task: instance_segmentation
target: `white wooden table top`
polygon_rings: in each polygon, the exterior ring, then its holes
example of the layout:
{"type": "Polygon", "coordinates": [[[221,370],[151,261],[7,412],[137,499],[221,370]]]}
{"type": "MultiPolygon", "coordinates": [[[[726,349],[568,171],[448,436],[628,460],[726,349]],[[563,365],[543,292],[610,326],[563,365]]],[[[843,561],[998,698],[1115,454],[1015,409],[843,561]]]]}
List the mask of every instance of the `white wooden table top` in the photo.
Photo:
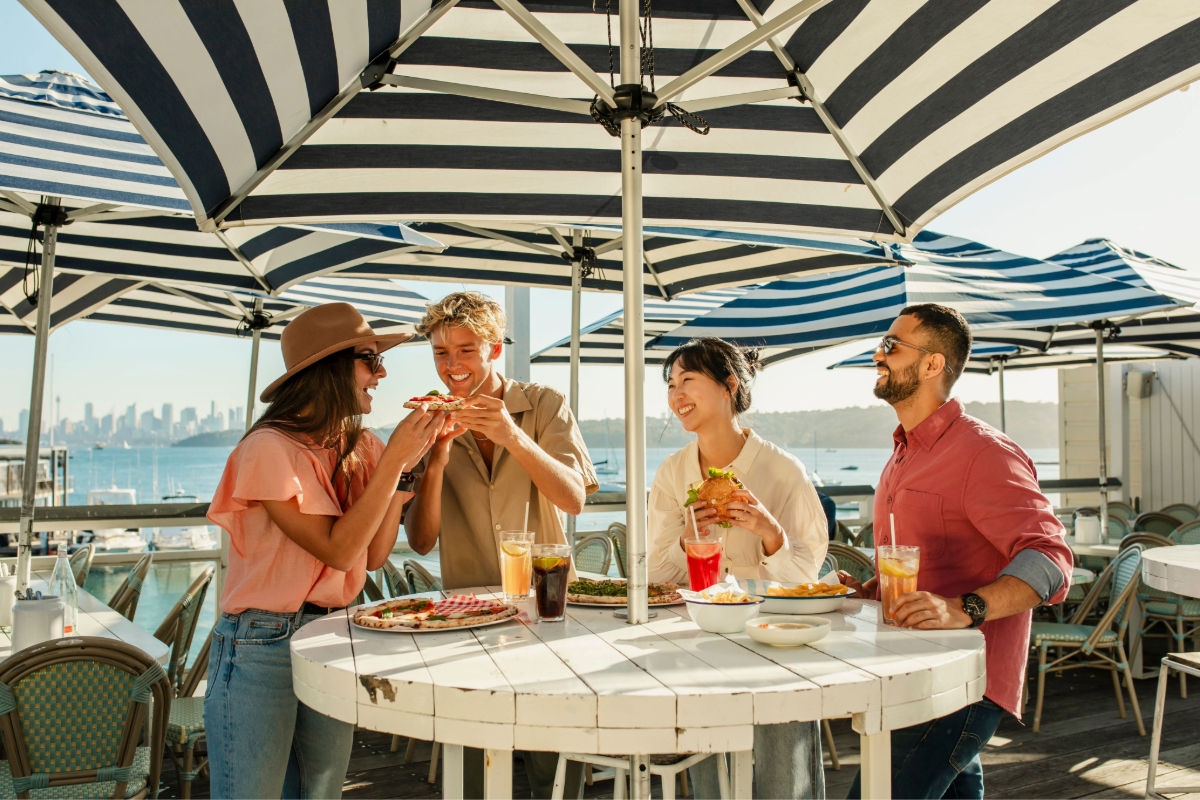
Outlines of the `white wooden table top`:
{"type": "Polygon", "coordinates": [[[1151,548],[1144,551],[1141,558],[1143,577],[1144,582],[1154,588],[1189,597],[1200,597],[1200,545],[1175,545],[1177,546],[1151,548]]]}
{"type": "MultiPolygon", "coordinates": [[[[138,647],[164,666],[169,656],[169,647],[80,587],[78,594],[78,626],[80,635],[109,637],[117,639],[138,647]]],[[[11,641],[9,632],[0,629],[0,662],[11,654],[11,641]]],[[[47,582],[45,576],[36,573],[30,583],[32,589],[45,591],[47,582]]]]}
{"type": "Polygon", "coordinates": [[[985,685],[984,642],[979,631],[912,631],[882,625],[877,602],[847,600],[841,613],[830,614],[832,633],[808,647],[778,648],[758,644],[743,633],[720,635],[699,631],[683,606],[657,607],[657,618],[633,627],[607,609],[570,606],[564,623],[539,623],[528,599],[518,620],[490,627],[414,634],[366,630],[351,625],[342,611],[305,625],[291,640],[294,687],[300,700],[325,714],[373,730],[492,750],[520,749],[615,754],[750,751],[754,725],[852,715],[855,730],[873,740],[875,753],[885,732],[941,716],[982,698],[985,685]]]}

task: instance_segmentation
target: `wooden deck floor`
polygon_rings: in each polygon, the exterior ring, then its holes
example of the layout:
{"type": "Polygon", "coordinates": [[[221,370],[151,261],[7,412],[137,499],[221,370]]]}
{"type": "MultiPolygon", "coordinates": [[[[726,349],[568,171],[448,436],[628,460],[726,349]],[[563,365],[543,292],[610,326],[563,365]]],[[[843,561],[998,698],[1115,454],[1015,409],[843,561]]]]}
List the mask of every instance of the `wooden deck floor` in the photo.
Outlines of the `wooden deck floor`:
{"type": "MultiPolygon", "coordinates": [[[[1007,717],[984,754],[987,796],[999,798],[1143,798],[1150,737],[1139,737],[1133,720],[1119,718],[1108,674],[1079,671],[1049,680],[1041,733],[1034,734],[1031,728],[1007,717]]],[[[347,798],[441,798],[441,786],[427,783],[430,749],[427,743],[418,744],[412,763],[404,764],[404,746],[396,753],[389,752],[390,736],[362,731],[357,737],[344,791],[347,798]]],[[[1179,698],[1177,681],[1169,686],[1159,784],[1200,785],[1200,682],[1193,681],[1187,700],[1179,698]]],[[[827,797],[843,798],[859,762],[858,739],[844,719],[833,723],[842,768],[833,772],[826,753],[827,797]]],[[[1135,682],[1145,723],[1149,731],[1154,710],[1155,679],[1135,682]]],[[[172,766],[164,766],[164,797],[180,797],[172,766]]],[[[612,798],[612,782],[598,782],[584,792],[587,798],[612,798]]],[[[528,796],[528,788],[519,765],[514,769],[515,796],[528,796]]],[[[193,797],[208,798],[208,782],[203,776],[194,783],[193,797]]],[[[1178,795],[1187,800],[1200,800],[1200,794],[1178,795]]]]}

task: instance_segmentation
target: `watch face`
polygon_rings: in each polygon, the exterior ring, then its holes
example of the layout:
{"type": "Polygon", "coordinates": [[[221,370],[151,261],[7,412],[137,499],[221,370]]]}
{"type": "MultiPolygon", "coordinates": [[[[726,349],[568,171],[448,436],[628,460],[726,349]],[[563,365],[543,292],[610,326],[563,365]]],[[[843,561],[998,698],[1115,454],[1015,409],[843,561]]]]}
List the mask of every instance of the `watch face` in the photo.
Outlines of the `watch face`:
{"type": "Polygon", "coordinates": [[[986,616],[986,603],[980,596],[973,594],[968,594],[963,596],[962,601],[962,605],[964,612],[971,616],[974,625],[978,625],[983,622],[986,616]]]}

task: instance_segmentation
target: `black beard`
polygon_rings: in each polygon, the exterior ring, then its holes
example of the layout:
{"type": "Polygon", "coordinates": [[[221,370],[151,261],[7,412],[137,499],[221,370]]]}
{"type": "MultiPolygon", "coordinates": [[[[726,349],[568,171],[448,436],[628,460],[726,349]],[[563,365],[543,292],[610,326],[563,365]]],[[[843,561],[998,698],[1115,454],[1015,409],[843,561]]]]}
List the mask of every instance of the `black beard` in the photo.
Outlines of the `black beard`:
{"type": "Polygon", "coordinates": [[[898,374],[889,370],[887,380],[882,384],[877,383],[874,389],[874,395],[878,398],[893,405],[909,398],[917,391],[919,384],[917,365],[915,364],[905,369],[898,374]]]}

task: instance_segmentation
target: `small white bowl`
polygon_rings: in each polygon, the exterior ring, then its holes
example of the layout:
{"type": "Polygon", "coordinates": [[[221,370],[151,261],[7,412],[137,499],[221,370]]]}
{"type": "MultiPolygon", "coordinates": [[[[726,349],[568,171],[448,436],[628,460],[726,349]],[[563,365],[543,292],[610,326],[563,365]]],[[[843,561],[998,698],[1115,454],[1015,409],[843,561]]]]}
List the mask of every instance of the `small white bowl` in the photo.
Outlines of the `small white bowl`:
{"type": "Polygon", "coordinates": [[[717,603],[701,599],[685,598],[691,619],[703,630],[714,633],[736,633],[742,631],[745,622],[756,615],[763,601],[763,597],[751,596],[750,601],[737,603],[717,603]]]}
{"type": "Polygon", "coordinates": [[[831,628],[830,620],[824,617],[788,615],[763,616],[750,619],[744,623],[745,632],[753,639],[761,643],[779,647],[797,646],[814,642],[826,636],[831,628]]]}

